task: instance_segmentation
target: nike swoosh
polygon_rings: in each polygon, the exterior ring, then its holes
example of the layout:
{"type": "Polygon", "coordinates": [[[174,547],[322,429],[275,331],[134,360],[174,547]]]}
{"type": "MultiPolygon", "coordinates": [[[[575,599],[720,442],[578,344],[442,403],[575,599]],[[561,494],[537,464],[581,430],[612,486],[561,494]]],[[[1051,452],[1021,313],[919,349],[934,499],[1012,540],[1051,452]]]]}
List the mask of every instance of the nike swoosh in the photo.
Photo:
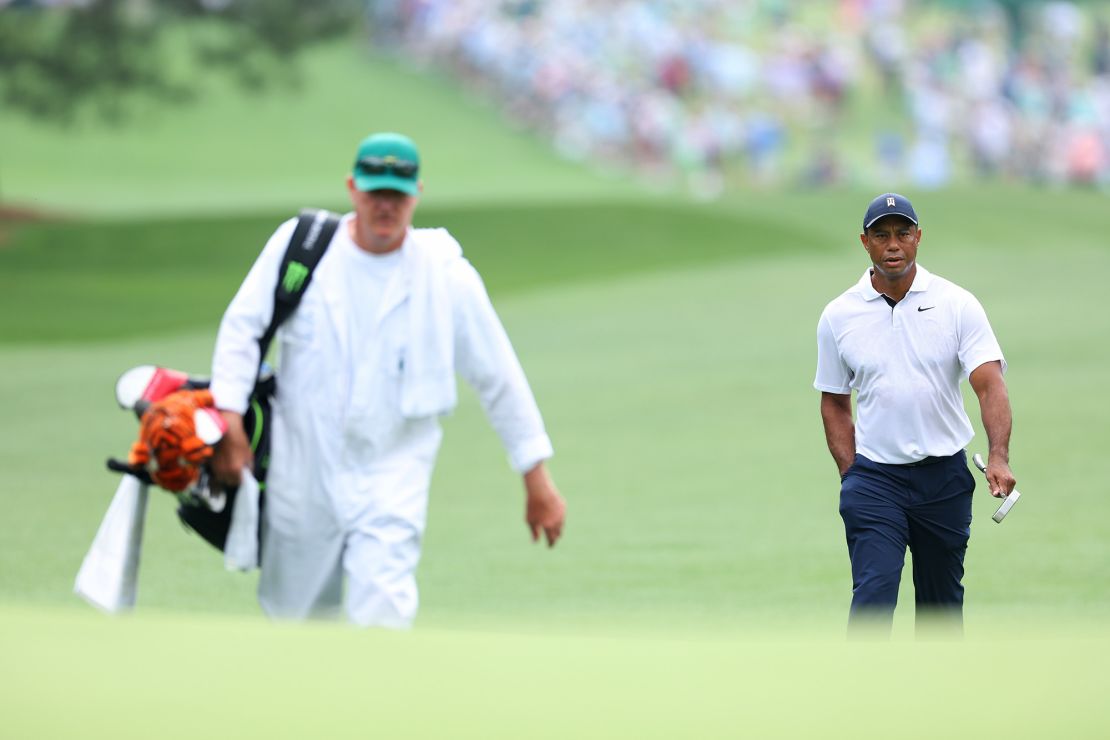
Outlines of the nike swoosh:
{"type": "Polygon", "coordinates": [[[918,312],[920,312],[930,310],[936,306],[931,306],[929,307],[919,307],[917,308],[918,312]]]}

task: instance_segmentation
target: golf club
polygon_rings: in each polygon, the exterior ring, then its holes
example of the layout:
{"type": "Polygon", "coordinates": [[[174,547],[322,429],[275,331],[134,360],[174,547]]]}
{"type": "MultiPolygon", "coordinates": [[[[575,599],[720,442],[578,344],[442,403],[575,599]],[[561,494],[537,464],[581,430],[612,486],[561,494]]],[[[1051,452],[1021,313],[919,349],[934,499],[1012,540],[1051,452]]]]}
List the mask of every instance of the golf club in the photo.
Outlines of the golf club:
{"type": "MultiPolygon", "coordinates": [[[[1015,503],[1017,502],[1021,495],[1015,488],[1009,495],[1004,498],[1001,504],[991,518],[997,523],[1001,523],[1015,503]]],[[[976,467],[982,472],[986,473],[986,466],[981,455],[977,453],[973,457],[973,461],[976,467]]]]}

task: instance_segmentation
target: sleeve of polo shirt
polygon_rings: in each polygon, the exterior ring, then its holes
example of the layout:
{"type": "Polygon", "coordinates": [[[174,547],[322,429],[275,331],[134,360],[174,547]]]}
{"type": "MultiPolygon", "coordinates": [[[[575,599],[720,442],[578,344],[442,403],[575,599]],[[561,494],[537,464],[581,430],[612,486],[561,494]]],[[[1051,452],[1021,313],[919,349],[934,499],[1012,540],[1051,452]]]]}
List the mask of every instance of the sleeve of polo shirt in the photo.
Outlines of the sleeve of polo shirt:
{"type": "Polygon", "coordinates": [[[827,314],[827,309],[820,317],[817,330],[817,370],[813,388],[821,391],[840,394],[850,394],[852,374],[841,356],[835,335],[827,314]]]}
{"type": "Polygon", "coordinates": [[[1007,365],[998,342],[988,320],[984,309],[977,299],[969,294],[958,315],[959,359],[965,380],[977,367],[987,362],[1000,361],[1004,373],[1007,365]]]}

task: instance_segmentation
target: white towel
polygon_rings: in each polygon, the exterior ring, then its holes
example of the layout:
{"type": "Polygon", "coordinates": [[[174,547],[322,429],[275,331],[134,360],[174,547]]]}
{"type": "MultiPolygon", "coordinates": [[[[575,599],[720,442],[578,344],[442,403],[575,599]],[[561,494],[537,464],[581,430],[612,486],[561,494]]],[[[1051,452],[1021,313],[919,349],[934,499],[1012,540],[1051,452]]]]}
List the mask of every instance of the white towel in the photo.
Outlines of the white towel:
{"type": "Polygon", "coordinates": [[[231,522],[225,546],[225,568],[230,571],[250,571],[259,567],[259,549],[258,544],[260,501],[260,487],[250,470],[243,470],[242,480],[238,489],[232,511],[231,522]]]}
{"type": "Polygon", "coordinates": [[[461,258],[462,251],[457,241],[444,229],[419,230],[419,237],[410,239],[406,245],[406,265],[410,280],[409,309],[410,330],[408,351],[401,386],[401,413],[409,419],[446,414],[456,406],[457,398],[454,363],[454,329],[449,287],[449,272],[454,261],[461,258]]]}
{"type": "Polygon", "coordinates": [[[136,602],[138,573],[149,488],[134,476],[124,474],[76,578],[74,591],[91,604],[111,613],[132,609],[136,602]]]}

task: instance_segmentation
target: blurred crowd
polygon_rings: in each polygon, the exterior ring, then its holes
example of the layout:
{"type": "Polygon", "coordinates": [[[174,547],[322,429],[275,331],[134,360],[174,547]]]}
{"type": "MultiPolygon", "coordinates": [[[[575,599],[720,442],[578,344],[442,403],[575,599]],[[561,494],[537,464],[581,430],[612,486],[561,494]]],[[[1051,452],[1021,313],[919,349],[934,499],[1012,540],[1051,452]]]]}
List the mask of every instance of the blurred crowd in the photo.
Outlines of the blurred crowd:
{"type": "Polygon", "coordinates": [[[821,3],[755,0],[376,0],[369,3],[372,41],[416,63],[433,66],[499,103],[513,122],[549,137],[563,155],[604,167],[634,168],[647,179],[671,180],[680,171],[695,194],[714,198],[733,176],[748,182],[824,185],[848,182],[905,182],[919,188],[940,187],[964,177],[1110,187],[1110,32],[1100,4],[1030,3],[1019,11],[985,0],[943,3],[908,0],[843,0],[821,3]]]}

